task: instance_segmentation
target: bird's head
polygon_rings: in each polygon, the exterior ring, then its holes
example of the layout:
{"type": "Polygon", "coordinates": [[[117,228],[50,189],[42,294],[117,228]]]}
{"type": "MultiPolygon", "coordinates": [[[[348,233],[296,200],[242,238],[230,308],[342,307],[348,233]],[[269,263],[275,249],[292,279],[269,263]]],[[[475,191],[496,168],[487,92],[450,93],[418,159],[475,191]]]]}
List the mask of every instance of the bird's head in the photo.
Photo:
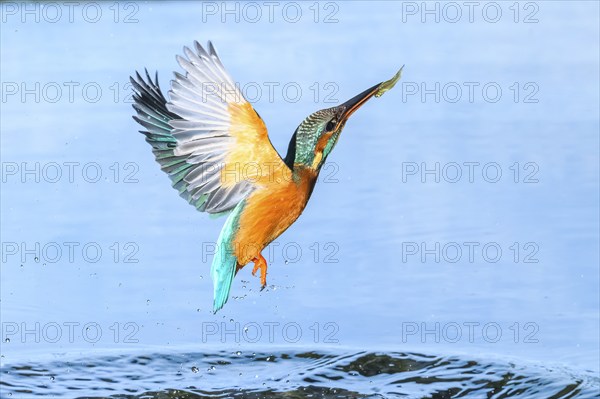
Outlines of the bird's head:
{"type": "Polygon", "coordinates": [[[318,172],[335,145],[349,117],[359,108],[374,96],[378,97],[393,87],[400,78],[402,67],[392,79],[375,85],[343,103],[337,106],[316,111],[307,117],[298,127],[291,138],[285,162],[292,169],[299,167],[309,168],[318,172]]]}

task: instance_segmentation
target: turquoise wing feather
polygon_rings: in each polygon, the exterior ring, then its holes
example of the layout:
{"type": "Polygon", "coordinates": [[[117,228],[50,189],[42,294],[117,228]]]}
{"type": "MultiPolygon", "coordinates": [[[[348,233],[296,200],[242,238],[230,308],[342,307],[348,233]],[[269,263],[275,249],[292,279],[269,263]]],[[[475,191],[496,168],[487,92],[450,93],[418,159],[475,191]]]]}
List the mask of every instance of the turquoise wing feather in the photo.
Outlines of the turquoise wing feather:
{"type": "Polygon", "coordinates": [[[242,211],[245,205],[245,200],[242,200],[233,210],[227,219],[220,233],[217,244],[217,251],[213,258],[211,269],[211,275],[214,286],[214,295],[213,310],[215,313],[222,308],[228,299],[232,283],[237,270],[238,262],[235,256],[232,242],[239,227],[239,219],[242,211]]]}

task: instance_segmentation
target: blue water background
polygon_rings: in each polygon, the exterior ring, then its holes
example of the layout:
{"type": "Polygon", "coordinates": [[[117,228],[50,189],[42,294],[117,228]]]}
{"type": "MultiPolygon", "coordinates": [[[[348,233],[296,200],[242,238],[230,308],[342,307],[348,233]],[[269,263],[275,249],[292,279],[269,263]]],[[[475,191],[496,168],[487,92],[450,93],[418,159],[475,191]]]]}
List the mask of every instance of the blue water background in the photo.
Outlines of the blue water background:
{"type": "Polygon", "coordinates": [[[458,23],[407,14],[402,2],[356,2],[321,7],[318,24],[309,3],[299,3],[304,15],[298,23],[287,22],[277,10],[272,24],[264,14],[259,23],[207,15],[201,4],[136,3],[139,8],[123,9],[116,24],[109,3],[102,5],[103,16],[97,24],[84,21],[76,10],[74,22],[20,21],[20,16],[7,16],[1,32],[2,84],[17,84],[19,92],[1,99],[1,156],[3,165],[1,241],[31,247],[59,242],[65,252],[55,264],[43,256],[3,253],[1,272],[2,362],[7,363],[67,354],[88,356],[112,351],[175,350],[187,347],[206,352],[218,347],[246,351],[259,347],[343,348],[396,350],[516,359],[598,372],[599,344],[599,174],[599,35],[597,2],[538,1],[535,24],[515,20],[509,3],[500,2],[503,14],[499,23],[486,22],[478,7],[471,24],[465,14],[458,23]],[[336,104],[389,77],[405,63],[402,85],[366,105],[350,119],[303,216],[278,240],[269,269],[269,288],[261,293],[258,280],[245,268],[233,284],[233,299],[216,315],[211,314],[212,290],[205,244],[215,242],[224,219],[213,220],[193,210],[172,191],[132,118],[127,77],[136,70],[157,70],[165,93],[183,45],[213,40],[227,69],[241,86],[253,81],[264,90],[254,105],[267,124],[274,146],[283,153],[296,125],[311,112],[336,104]],[[457,263],[405,253],[412,243],[436,244],[479,242],[472,263],[464,251],[457,263]],[[436,165],[464,165],[458,182],[405,173],[411,166],[436,165]],[[22,82],[29,88],[55,82],[64,90],[56,103],[21,94],[22,82]],[[98,263],[86,260],[80,252],[85,243],[97,243],[103,251],[98,263]],[[485,261],[480,248],[491,241],[504,251],[496,263],[485,261]],[[480,175],[483,164],[498,164],[503,176],[491,184],[480,175]],[[83,165],[100,164],[102,178],[94,184],[82,178],[83,165]],[[83,96],[81,88],[90,81],[103,89],[97,103],[83,96]],[[40,170],[50,163],[61,164],[62,177],[55,184],[40,170]],[[483,96],[481,88],[488,83],[503,90],[497,103],[483,96]],[[83,337],[86,322],[103,328],[97,343],[83,337]],[[441,96],[410,94],[411,88],[433,88],[439,81],[441,96]],[[61,338],[53,344],[40,330],[50,331],[53,322],[61,326],[61,338]],[[298,102],[281,89],[290,82],[303,88],[298,102]],[[303,250],[299,260],[285,262],[284,246],[297,248],[303,250]],[[39,162],[40,183],[20,169],[39,162]],[[479,162],[473,182],[469,182],[464,162],[479,162]],[[64,242],[78,242],[73,263],[68,259],[64,242]],[[77,162],[73,183],[67,177],[64,162],[77,162]],[[78,82],[73,101],[69,100],[65,82],[78,82]],[[75,338],[68,340],[65,323],[74,323],[75,338]],[[478,83],[470,102],[466,82],[478,83]],[[124,14],[133,10],[135,23],[123,23],[124,14]],[[270,99],[265,82],[279,83],[270,99]],[[518,262],[510,248],[516,241],[521,248],[518,262]],[[534,248],[536,264],[522,259],[534,248]],[[462,87],[461,97],[454,103],[453,87],[462,87]],[[462,334],[454,343],[452,329],[458,325],[462,334]],[[321,21],[334,9],[335,23],[321,21]],[[135,264],[124,262],[133,247],[135,264]],[[269,324],[276,328],[272,342],[268,336],[269,324]],[[6,172],[16,164],[20,171],[15,176],[6,172]],[[316,83],[320,90],[318,100],[310,88],[316,83]],[[468,324],[476,327],[473,339],[468,336],[468,324]],[[517,183],[511,165],[520,170],[517,183]],[[535,169],[532,183],[523,181],[535,169]],[[262,334],[255,343],[252,328],[262,334]],[[515,102],[515,81],[521,93],[515,102]],[[22,326],[35,330],[27,336],[22,326]],[[497,326],[503,334],[495,340],[497,326]]]}

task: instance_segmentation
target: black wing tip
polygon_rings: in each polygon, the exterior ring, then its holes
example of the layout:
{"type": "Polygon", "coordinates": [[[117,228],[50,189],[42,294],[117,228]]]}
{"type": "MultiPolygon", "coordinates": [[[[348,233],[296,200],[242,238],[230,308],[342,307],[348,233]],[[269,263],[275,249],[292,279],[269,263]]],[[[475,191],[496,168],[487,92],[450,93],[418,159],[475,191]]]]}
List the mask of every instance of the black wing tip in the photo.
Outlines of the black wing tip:
{"type": "Polygon", "coordinates": [[[129,76],[131,83],[135,82],[139,84],[144,83],[148,84],[148,83],[153,86],[158,86],[158,71],[155,71],[154,76],[154,81],[152,78],[147,68],[145,66],[144,68],[144,72],[145,78],[143,77],[142,76],[138,70],[135,70],[135,74],[129,76]]]}

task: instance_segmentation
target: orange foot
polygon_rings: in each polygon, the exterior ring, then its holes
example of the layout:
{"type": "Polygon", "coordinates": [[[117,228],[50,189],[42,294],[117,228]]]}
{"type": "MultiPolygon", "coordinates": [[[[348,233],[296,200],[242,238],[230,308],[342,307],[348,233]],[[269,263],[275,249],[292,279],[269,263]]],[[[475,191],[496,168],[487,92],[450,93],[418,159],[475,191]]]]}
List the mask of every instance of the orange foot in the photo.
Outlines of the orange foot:
{"type": "Polygon", "coordinates": [[[255,276],[257,271],[260,269],[261,273],[260,272],[261,286],[261,292],[266,286],[266,282],[267,268],[268,266],[266,261],[263,256],[261,254],[256,258],[251,259],[254,263],[254,267],[252,273],[253,276],[255,276]]]}

